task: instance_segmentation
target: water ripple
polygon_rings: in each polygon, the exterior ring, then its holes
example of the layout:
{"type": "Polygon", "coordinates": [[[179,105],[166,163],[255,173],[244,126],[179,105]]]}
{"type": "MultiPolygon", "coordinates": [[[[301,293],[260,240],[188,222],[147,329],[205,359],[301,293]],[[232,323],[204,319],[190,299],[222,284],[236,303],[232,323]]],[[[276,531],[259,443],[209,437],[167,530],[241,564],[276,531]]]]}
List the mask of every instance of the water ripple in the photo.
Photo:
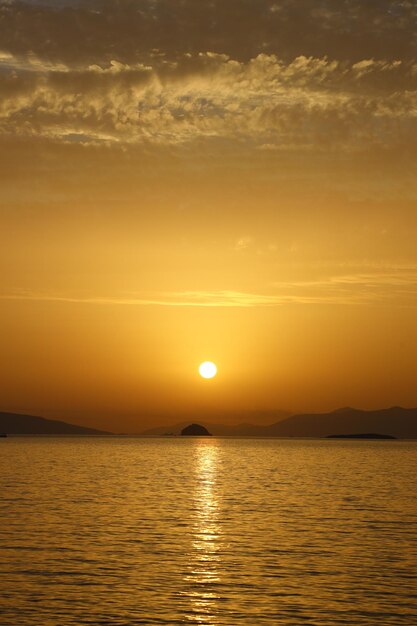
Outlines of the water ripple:
{"type": "Polygon", "coordinates": [[[9,438],[1,443],[0,470],[0,585],[1,623],[10,626],[35,626],[177,624],[212,626],[270,624],[280,626],[353,626],[413,626],[417,623],[416,578],[417,567],[416,443],[408,442],[186,439],[94,438],[9,438]]]}

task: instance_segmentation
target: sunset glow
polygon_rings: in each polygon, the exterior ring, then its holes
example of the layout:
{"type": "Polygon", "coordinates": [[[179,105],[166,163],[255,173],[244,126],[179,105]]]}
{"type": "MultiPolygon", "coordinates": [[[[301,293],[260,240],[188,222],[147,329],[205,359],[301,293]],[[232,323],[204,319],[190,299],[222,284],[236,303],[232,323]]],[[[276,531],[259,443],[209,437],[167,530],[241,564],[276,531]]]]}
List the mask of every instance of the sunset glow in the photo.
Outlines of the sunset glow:
{"type": "Polygon", "coordinates": [[[241,410],[328,411],[348,405],[366,409],[417,405],[416,368],[417,234],[415,4],[356,0],[348,4],[308,0],[274,3],[267,0],[120,2],[28,0],[1,2],[0,107],[0,318],[1,336],[0,393],[4,409],[68,420],[95,428],[133,432],[204,412],[233,423],[241,410]],[[213,386],[197,386],[196,366],[206,354],[214,354],[223,367],[213,386]]]}
{"type": "Polygon", "coordinates": [[[178,624],[223,626],[319,624],[323,626],[411,626],[416,623],[417,488],[417,0],[0,0],[0,493],[0,536],[1,624],[9,626],[178,624]]]}

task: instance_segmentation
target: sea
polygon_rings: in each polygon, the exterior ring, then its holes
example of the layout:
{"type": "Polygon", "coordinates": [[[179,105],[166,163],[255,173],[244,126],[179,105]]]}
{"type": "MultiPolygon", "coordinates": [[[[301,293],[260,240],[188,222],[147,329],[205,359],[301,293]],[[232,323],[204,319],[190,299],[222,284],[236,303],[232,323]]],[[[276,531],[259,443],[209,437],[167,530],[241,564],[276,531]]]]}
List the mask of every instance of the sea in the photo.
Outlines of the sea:
{"type": "Polygon", "coordinates": [[[133,625],[151,624],[323,626],[398,625],[417,626],[417,442],[400,441],[204,438],[66,437],[10,437],[0,440],[0,626],[133,625]]]}

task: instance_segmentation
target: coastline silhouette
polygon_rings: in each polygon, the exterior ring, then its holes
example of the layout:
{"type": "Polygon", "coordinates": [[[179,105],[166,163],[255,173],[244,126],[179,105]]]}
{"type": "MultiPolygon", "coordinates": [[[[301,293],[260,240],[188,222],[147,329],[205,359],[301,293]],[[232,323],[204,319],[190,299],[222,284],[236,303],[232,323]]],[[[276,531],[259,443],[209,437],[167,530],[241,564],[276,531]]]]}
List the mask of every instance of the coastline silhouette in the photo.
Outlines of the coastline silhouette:
{"type": "MultiPolygon", "coordinates": [[[[340,409],[326,413],[297,414],[266,425],[257,423],[257,414],[254,410],[252,414],[253,423],[239,423],[229,424],[209,422],[206,427],[198,424],[183,421],[176,424],[167,424],[140,431],[125,433],[151,437],[160,436],[194,436],[283,437],[339,438],[347,437],[356,438],[386,438],[417,439],[417,408],[393,407],[374,411],[368,411],[351,408],[340,409]]],[[[8,412],[0,412],[0,433],[12,435],[112,435],[116,433],[27,414],[20,414],[8,412]]]]}

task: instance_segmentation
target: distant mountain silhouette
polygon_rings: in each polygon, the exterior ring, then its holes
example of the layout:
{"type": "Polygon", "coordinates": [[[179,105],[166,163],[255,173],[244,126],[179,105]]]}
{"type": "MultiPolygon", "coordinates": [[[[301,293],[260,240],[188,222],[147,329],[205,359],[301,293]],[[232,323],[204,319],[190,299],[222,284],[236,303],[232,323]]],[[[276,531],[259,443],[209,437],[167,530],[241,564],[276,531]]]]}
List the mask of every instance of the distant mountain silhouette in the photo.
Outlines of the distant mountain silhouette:
{"type": "Polygon", "coordinates": [[[283,437],[326,437],[330,435],[341,435],[347,433],[379,433],[401,438],[417,438],[417,409],[407,409],[400,407],[390,407],[392,408],[371,411],[367,411],[351,408],[347,408],[326,413],[306,414],[295,415],[285,420],[275,423],[269,427],[271,435],[283,437]]]}
{"type": "MultiPolygon", "coordinates": [[[[206,415],[200,415],[198,419],[204,422],[207,426],[212,434],[218,436],[268,436],[266,430],[272,422],[276,423],[280,420],[284,420],[292,415],[289,411],[270,410],[268,411],[234,411],[227,412],[218,416],[218,420],[235,420],[239,417],[243,422],[236,424],[212,423],[208,417],[206,420],[206,415]]],[[[177,423],[169,426],[165,425],[149,428],[139,434],[149,436],[155,436],[171,434],[175,435],[179,435],[184,427],[190,423],[190,420],[177,423]]]]}
{"type": "Polygon", "coordinates": [[[50,420],[42,417],[30,415],[4,412],[0,412],[0,432],[8,434],[49,435],[61,434],[70,435],[95,435],[112,434],[105,431],[84,427],[56,420],[50,420]]]}
{"type": "MultiPolygon", "coordinates": [[[[208,420],[203,419],[211,434],[221,436],[284,437],[327,437],[334,435],[378,433],[382,435],[390,435],[397,438],[417,438],[417,408],[394,407],[372,411],[366,411],[347,407],[330,412],[292,415],[268,425],[250,423],[246,422],[232,425],[210,423],[208,420]]],[[[0,412],[0,433],[13,434],[36,434],[97,435],[112,434],[105,431],[79,426],[56,420],[52,420],[37,416],[5,412],[0,412]]],[[[165,435],[167,432],[179,435],[183,429],[190,424],[190,420],[170,426],[164,426],[150,429],[140,434],[151,436],[165,435]]],[[[275,416],[288,415],[282,412],[262,412],[262,420],[267,415],[275,416]]],[[[257,413],[248,411],[240,414],[243,418],[256,418],[257,413]]]]}
{"type": "MultiPolygon", "coordinates": [[[[343,435],[347,433],[378,433],[382,435],[390,435],[397,438],[417,438],[417,408],[408,409],[397,407],[372,411],[367,411],[346,407],[326,413],[315,413],[294,415],[268,425],[258,425],[251,423],[244,423],[233,425],[218,424],[205,422],[213,435],[224,436],[282,437],[327,437],[331,435],[343,435]]],[[[181,430],[190,422],[183,422],[172,426],[165,426],[150,429],[141,434],[151,436],[162,435],[169,431],[174,434],[180,434],[181,430]]]]}
{"type": "MultiPolygon", "coordinates": [[[[235,425],[230,425],[211,423],[205,421],[212,435],[219,436],[268,436],[268,426],[257,425],[248,423],[243,423],[235,425]]],[[[140,433],[141,435],[148,436],[175,435],[180,435],[182,430],[191,422],[187,421],[168,426],[160,426],[148,429],[140,433]]]]}

